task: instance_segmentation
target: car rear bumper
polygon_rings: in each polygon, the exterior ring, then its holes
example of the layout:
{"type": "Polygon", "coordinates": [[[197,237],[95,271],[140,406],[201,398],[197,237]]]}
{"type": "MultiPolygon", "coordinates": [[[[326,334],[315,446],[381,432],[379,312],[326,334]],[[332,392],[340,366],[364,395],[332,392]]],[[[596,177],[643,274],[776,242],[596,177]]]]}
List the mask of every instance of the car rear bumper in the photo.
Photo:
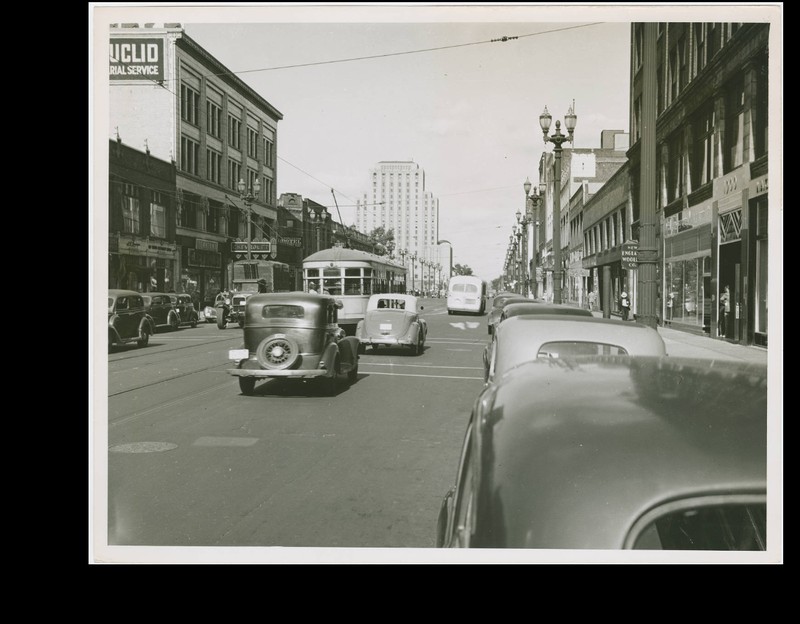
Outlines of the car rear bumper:
{"type": "Polygon", "coordinates": [[[326,369],[304,370],[290,370],[282,369],[278,370],[260,369],[240,369],[236,368],[227,370],[228,373],[234,376],[241,377],[266,378],[313,378],[325,376],[330,376],[330,371],[326,369]]]}
{"type": "Polygon", "coordinates": [[[359,337],[360,344],[373,345],[373,344],[384,345],[412,345],[416,343],[413,340],[404,338],[399,338],[388,336],[381,336],[377,337],[359,337]]]}

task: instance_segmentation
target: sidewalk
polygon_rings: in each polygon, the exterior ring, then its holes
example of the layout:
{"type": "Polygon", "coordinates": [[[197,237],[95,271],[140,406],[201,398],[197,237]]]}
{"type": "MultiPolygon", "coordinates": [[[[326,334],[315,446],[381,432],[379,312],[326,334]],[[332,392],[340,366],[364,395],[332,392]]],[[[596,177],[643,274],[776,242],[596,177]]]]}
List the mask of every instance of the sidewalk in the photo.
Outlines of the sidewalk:
{"type": "MultiPolygon", "coordinates": [[[[669,327],[659,326],[657,330],[664,340],[668,355],[676,357],[689,357],[707,359],[737,360],[741,361],[768,364],[768,352],[765,348],[753,346],[746,346],[719,339],[713,339],[704,335],[699,335],[674,329],[669,327]]],[[[593,311],[593,315],[598,318],[602,318],[602,312],[593,311]]]]}

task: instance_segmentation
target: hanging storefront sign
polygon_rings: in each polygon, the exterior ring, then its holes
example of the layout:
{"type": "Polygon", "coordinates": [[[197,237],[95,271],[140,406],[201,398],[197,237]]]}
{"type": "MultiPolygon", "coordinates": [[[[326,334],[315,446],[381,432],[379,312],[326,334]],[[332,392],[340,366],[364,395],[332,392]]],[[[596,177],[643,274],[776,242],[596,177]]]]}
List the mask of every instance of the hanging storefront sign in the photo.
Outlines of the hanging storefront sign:
{"type": "Polygon", "coordinates": [[[622,268],[627,270],[636,269],[638,266],[638,258],[639,244],[638,240],[628,240],[623,243],[621,249],[621,260],[622,268]]]}

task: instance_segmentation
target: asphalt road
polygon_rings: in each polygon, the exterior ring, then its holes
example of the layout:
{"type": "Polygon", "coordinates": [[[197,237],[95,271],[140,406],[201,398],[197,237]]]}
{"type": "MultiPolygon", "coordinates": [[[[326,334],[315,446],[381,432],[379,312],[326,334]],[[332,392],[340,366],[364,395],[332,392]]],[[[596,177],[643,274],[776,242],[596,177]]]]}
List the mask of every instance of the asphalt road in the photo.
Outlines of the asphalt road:
{"type": "MultiPolygon", "coordinates": [[[[427,549],[433,547],[439,504],[455,475],[467,418],[482,384],[482,350],[487,341],[486,316],[447,316],[444,299],[423,300],[429,331],[425,352],[418,356],[399,350],[368,351],[361,356],[358,382],[348,388],[343,376],[337,396],[325,397],[304,382],[275,380],[259,384],[253,396],[241,396],[236,378],[227,374],[227,349],[241,345],[241,331],[236,325],[221,331],[213,323],[155,335],[147,348],[125,347],[108,354],[108,408],[94,436],[100,493],[107,491],[107,507],[95,505],[95,529],[100,546],[203,547],[205,556],[213,558],[217,547],[267,547],[254,556],[270,556],[275,547],[314,548],[427,549]]],[[[143,549],[154,556],[181,556],[184,550],[143,549]]],[[[105,556],[125,559],[129,550],[110,548],[105,556]]]]}

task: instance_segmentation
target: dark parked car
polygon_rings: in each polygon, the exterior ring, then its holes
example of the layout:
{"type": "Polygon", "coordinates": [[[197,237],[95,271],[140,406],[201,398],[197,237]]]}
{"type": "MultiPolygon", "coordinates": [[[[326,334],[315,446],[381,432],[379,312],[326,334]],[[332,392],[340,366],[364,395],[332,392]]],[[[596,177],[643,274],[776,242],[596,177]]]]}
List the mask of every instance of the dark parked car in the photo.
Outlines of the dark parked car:
{"type": "Polygon", "coordinates": [[[151,318],[157,330],[160,328],[167,328],[173,330],[177,330],[180,325],[180,317],[172,301],[170,293],[147,292],[142,295],[144,301],[145,309],[151,318]]]}
{"type": "Polygon", "coordinates": [[[108,294],[108,347],[110,348],[114,345],[123,345],[135,342],[139,347],[147,346],[150,337],[155,331],[152,319],[147,315],[143,298],[141,294],[135,291],[120,289],[109,289],[108,294]]]}
{"type": "Polygon", "coordinates": [[[766,550],[767,542],[767,366],[739,362],[639,356],[581,356],[573,358],[529,362],[510,372],[479,395],[469,419],[455,481],[441,504],[436,537],[437,547],[568,549],[723,550],[766,550]]]}
{"type": "Polygon", "coordinates": [[[415,356],[423,351],[428,329],[427,322],[419,314],[423,307],[415,296],[403,294],[374,294],[368,300],[364,319],[358,322],[355,334],[358,339],[361,350],[368,344],[375,350],[382,346],[387,347],[398,346],[410,348],[415,356]]]}
{"type": "Polygon", "coordinates": [[[496,295],[493,299],[487,318],[487,332],[492,335],[494,327],[499,320],[504,306],[512,301],[517,302],[542,302],[542,300],[529,299],[519,294],[503,292],[496,295]]]}
{"type": "Polygon", "coordinates": [[[244,342],[242,348],[229,350],[229,357],[236,365],[228,373],[239,378],[240,391],[245,395],[252,394],[257,381],[272,378],[315,380],[326,394],[336,394],[339,375],[346,374],[348,381],[353,384],[358,378],[358,339],[345,333],[338,325],[338,311],[343,304],[332,296],[294,292],[286,293],[252,294],[246,301],[243,332],[244,342]]]}
{"type": "Polygon", "coordinates": [[[174,307],[177,310],[179,318],[179,325],[188,325],[193,328],[197,326],[199,317],[193,301],[189,294],[182,293],[178,294],[169,294],[174,307]]]}

